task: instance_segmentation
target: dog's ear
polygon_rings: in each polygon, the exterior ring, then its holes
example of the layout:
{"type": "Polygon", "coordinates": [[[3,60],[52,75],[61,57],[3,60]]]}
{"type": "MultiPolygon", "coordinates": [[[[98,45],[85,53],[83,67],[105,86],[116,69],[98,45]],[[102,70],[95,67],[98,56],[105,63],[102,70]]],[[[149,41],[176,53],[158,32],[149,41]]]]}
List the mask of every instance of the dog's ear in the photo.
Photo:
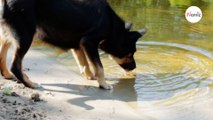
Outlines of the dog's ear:
{"type": "Polygon", "coordinates": [[[141,29],[137,31],[134,31],[130,32],[130,36],[131,40],[133,40],[135,42],[141,37],[148,31],[147,28],[143,28],[145,29],[141,29]]]}
{"type": "Polygon", "coordinates": [[[137,31],[140,35],[141,34],[142,37],[146,32],[147,34],[148,30],[146,27],[143,29],[141,29],[137,31]]]}
{"type": "Polygon", "coordinates": [[[131,29],[132,25],[132,23],[131,22],[127,22],[125,25],[126,30],[130,31],[129,30],[131,29]]]}
{"type": "Polygon", "coordinates": [[[130,35],[131,41],[136,42],[137,42],[137,41],[142,35],[138,32],[136,31],[132,31],[130,35]]]}

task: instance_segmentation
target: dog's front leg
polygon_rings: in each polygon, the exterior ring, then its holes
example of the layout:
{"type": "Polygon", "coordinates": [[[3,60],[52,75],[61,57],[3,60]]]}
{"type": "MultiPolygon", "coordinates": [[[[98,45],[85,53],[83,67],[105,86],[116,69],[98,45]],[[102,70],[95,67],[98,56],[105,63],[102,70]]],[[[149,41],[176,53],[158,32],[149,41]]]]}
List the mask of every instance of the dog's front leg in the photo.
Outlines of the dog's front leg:
{"type": "Polygon", "coordinates": [[[100,86],[100,88],[106,89],[107,90],[111,90],[113,87],[111,85],[107,84],[105,80],[104,79],[104,71],[103,66],[100,60],[100,57],[98,51],[98,43],[97,45],[91,42],[87,39],[83,40],[81,44],[82,44],[82,47],[88,56],[93,66],[95,72],[95,76],[97,77],[98,82],[100,86]]]}
{"type": "Polygon", "coordinates": [[[93,76],[93,74],[90,69],[89,65],[87,61],[87,59],[82,48],[78,48],[80,49],[73,49],[71,50],[75,59],[75,60],[77,63],[80,70],[80,73],[84,75],[88,80],[93,80],[97,79],[93,76]]]}

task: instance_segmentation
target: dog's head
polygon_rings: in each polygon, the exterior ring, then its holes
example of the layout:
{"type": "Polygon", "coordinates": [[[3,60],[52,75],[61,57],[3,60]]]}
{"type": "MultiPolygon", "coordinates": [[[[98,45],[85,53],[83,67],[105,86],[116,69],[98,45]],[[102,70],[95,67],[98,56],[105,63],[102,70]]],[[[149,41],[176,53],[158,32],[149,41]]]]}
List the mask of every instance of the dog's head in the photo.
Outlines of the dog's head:
{"type": "Polygon", "coordinates": [[[136,43],[138,39],[144,35],[147,31],[147,28],[136,31],[130,31],[132,25],[131,23],[127,23],[126,26],[126,30],[124,33],[126,34],[121,34],[117,36],[120,36],[116,38],[119,40],[114,40],[109,42],[106,40],[107,41],[102,41],[100,45],[101,49],[102,49],[111,55],[114,60],[124,69],[127,71],[130,71],[136,68],[136,64],[134,58],[134,54],[136,51],[136,43]]]}

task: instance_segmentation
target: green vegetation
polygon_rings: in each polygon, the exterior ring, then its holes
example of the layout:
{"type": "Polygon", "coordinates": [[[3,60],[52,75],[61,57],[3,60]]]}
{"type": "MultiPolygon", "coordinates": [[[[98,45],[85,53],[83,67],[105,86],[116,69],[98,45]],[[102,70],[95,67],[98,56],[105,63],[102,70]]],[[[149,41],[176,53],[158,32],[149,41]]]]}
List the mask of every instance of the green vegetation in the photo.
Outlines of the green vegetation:
{"type": "Polygon", "coordinates": [[[8,87],[4,88],[3,89],[3,95],[10,96],[12,95],[12,88],[8,87]]]}
{"type": "Polygon", "coordinates": [[[196,6],[202,5],[200,6],[206,5],[211,1],[209,0],[133,0],[135,1],[131,0],[110,0],[110,3],[114,5],[129,6],[135,6],[139,5],[146,6],[157,6],[168,7],[173,6],[171,7],[178,6],[185,6],[198,5],[196,6]]]}

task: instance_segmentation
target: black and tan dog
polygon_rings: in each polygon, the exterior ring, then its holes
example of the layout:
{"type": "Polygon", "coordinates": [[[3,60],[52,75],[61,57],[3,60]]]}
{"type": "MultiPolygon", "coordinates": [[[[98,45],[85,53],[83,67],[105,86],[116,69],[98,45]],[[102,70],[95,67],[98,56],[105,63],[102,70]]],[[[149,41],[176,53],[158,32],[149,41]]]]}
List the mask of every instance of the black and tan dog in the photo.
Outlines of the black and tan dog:
{"type": "Polygon", "coordinates": [[[137,66],[133,57],[136,50],[136,41],[146,32],[146,28],[138,31],[130,31],[131,24],[125,24],[123,20],[115,13],[109,5],[106,0],[0,0],[0,35],[1,39],[0,48],[0,68],[3,76],[8,79],[14,78],[21,82],[26,86],[32,88],[39,87],[36,83],[31,82],[27,76],[22,72],[22,60],[30,47],[36,33],[40,39],[65,50],[72,49],[77,62],[85,75],[88,79],[97,79],[100,86],[105,89],[111,89],[112,87],[105,82],[103,67],[99,57],[98,48],[100,48],[107,53],[109,53],[121,67],[128,71],[132,70],[137,66]],[[15,45],[15,53],[10,73],[6,66],[6,58],[8,49],[12,43],[15,45]],[[86,57],[86,54],[94,67],[95,75],[91,73],[86,57]]]}

